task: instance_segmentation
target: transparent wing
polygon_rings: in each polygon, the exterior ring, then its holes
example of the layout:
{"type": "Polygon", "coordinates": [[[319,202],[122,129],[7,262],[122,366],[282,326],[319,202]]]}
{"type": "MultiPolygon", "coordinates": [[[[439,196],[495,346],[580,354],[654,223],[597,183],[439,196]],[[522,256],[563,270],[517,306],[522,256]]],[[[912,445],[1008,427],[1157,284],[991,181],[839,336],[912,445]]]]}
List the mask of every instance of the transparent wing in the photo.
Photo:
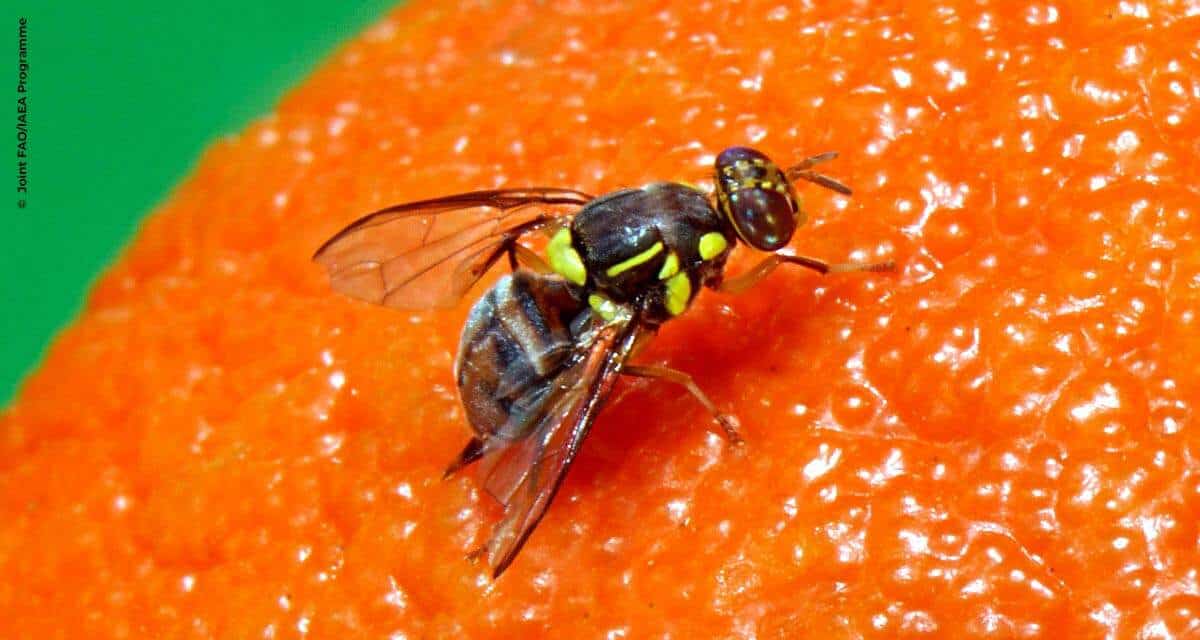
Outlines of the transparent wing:
{"type": "Polygon", "coordinates": [[[530,386],[529,394],[540,394],[526,405],[539,407],[537,411],[525,412],[520,419],[531,423],[524,437],[511,441],[490,440],[485,444],[480,465],[484,488],[504,507],[504,517],[495,527],[487,544],[476,553],[486,552],[494,577],[498,577],[511,563],[543,516],[552,501],[616,378],[636,339],[638,325],[631,321],[609,323],[597,329],[593,337],[580,347],[545,384],[530,386]]]}
{"type": "Polygon", "coordinates": [[[556,187],[479,191],[392,206],[363,217],[328,239],[314,254],[313,259],[327,268],[334,289],[351,297],[395,308],[414,309],[451,305],[458,301],[510,247],[521,235],[573,210],[552,207],[582,206],[594,198],[590,194],[556,187]]]}

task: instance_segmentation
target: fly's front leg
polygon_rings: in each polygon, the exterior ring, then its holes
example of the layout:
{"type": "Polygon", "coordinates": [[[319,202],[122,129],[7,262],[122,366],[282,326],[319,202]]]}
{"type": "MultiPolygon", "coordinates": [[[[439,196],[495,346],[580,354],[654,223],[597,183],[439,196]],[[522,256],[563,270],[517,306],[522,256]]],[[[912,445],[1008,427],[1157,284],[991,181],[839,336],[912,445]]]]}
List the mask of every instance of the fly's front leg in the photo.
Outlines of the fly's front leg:
{"type": "Polygon", "coordinates": [[[782,264],[793,264],[814,270],[821,274],[851,272],[890,272],[895,270],[895,263],[891,261],[875,263],[849,263],[831,264],[814,258],[777,254],[773,254],[745,273],[723,282],[715,287],[715,290],[730,293],[740,293],[752,287],[782,264]]]}
{"type": "Polygon", "coordinates": [[[707,409],[722,428],[727,439],[733,444],[740,444],[744,442],[738,431],[738,421],[733,415],[721,413],[689,374],[663,366],[643,365],[627,365],[622,369],[622,373],[629,376],[663,380],[681,385],[707,409]]]}

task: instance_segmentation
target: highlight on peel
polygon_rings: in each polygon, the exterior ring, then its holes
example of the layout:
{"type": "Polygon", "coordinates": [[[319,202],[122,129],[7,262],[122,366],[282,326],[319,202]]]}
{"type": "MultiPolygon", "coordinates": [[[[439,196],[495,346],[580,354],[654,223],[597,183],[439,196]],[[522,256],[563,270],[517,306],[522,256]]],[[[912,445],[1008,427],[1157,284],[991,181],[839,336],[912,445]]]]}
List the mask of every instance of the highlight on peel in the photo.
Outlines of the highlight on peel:
{"type": "MultiPolygon", "coordinates": [[[[352,41],[263,120],[213,149],[94,289],[86,309],[0,419],[0,637],[732,637],[1187,637],[1200,632],[1196,397],[1200,397],[1200,257],[1193,162],[1200,136],[1197,29],[1187,7],[1165,2],[987,3],[951,1],[803,7],[776,3],[548,4],[503,2],[455,7],[415,1],[352,41]],[[634,380],[620,382],[541,525],[500,581],[463,557],[481,543],[500,512],[469,474],[443,482],[440,475],[468,434],[450,370],[468,302],[435,311],[388,310],[339,297],[309,258],[322,241],[360,215],[394,204],[479,189],[554,186],[591,193],[693,176],[730,145],[754,145],[784,165],[835,149],[828,173],[854,190],[851,197],[799,183],[808,218],[788,249],[835,263],[895,261],[897,275],[827,274],[783,267],[740,296],[703,292],[640,358],[689,372],[721,411],[737,415],[746,446],[733,450],[711,429],[711,416],[679,387],[634,380]]],[[[729,261],[731,274],[750,268],[760,257],[740,246],[729,261]]],[[[467,298],[481,296],[494,271],[467,298]]]]}

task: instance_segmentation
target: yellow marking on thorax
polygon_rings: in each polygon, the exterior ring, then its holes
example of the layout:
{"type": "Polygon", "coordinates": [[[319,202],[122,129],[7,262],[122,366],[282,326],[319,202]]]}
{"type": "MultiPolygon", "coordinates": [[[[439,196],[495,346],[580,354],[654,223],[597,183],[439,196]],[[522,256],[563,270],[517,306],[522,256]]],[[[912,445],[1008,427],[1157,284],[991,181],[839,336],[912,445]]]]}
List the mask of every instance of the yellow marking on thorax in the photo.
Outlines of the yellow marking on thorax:
{"type": "Polygon", "coordinates": [[[682,314],[688,307],[692,291],[691,280],[686,272],[680,272],[666,281],[665,290],[665,306],[668,312],[675,316],[682,314]]]}
{"type": "Polygon", "coordinates": [[[619,306],[611,300],[599,294],[592,293],[588,297],[588,302],[590,307],[606,321],[611,321],[619,314],[620,310],[619,306]]]}
{"type": "Polygon", "coordinates": [[[664,244],[660,241],[655,243],[652,247],[634,256],[608,268],[605,273],[610,277],[613,277],[648,261],[664,250],[664,244]]]}
{"type": "Polygon", "coordinates": [[[574,283],[581,286],[586,283],[587,275],[586,268],[579,253],[573,247],[570,228],[564,227],[555,234],[547,245],[547,253],[550,264],[554,271],[574,283]]]}
{"type": "Polygon", "coordinates": [[[722,253],[728,247],[728,241],[722,233],[713,231],[705,234],[699,240],[698,247],[700,255],[703,260],[708,260],[713,258],[722,253]]]}
{"type": "Polygon", "coordinates": [[[679,261],[677,256],[674,252],[670,252],[666,258],[658,274],[658,280],[665,280],[675,275],[679,270],[679,261]]]}

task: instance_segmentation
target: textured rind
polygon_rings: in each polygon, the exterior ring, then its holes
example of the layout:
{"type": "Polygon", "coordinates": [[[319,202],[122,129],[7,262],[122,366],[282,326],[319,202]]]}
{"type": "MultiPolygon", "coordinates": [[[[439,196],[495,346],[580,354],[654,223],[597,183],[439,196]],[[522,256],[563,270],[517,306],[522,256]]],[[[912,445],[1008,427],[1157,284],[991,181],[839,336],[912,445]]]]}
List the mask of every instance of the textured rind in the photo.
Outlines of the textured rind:
{"type": "MultiPolygon", "coordinates": [[[[414,3],[353,41],[263,121],[216,145],[97,286],[81,318],[63,334],[0,423],[0,637],[497,637],[1183,637],[1200,631],[1196,398],[1200,392],[1200,266],[1195,159],[1200,149],[1200,6],[1186,2],[963,2],[822,3],[813,8],[754,2],[576,3],[414,3]],[[852,200],[802,187],[810,218],[791,246],[822,259],[896,259],[897,277],[780,272],[740,298],[703,293],[687,316],[667,326],[647,357],[689,371],[721,407],[739,415],[748,444],[743,454],[729,451],[695,401],[670,385],[626,384],[602,416],[554,506],[508,574],[494,585],[463,559],[499,514],[468,477],[442,483],[440,473],[468,435],[449,371],[466,304],[446,312],[405,314],[337,298],[308,256],[325,238],[358,215],[396,202],[494,186],[560,185],[597,193],[660,179],[696,180],[724,145],[756,145],[781,163],[831,149],[843,154],[828,170],[856,190],[852,200]]],[[[742,247],[730,262],[734,274],[753,259],[742,247]]]]}

